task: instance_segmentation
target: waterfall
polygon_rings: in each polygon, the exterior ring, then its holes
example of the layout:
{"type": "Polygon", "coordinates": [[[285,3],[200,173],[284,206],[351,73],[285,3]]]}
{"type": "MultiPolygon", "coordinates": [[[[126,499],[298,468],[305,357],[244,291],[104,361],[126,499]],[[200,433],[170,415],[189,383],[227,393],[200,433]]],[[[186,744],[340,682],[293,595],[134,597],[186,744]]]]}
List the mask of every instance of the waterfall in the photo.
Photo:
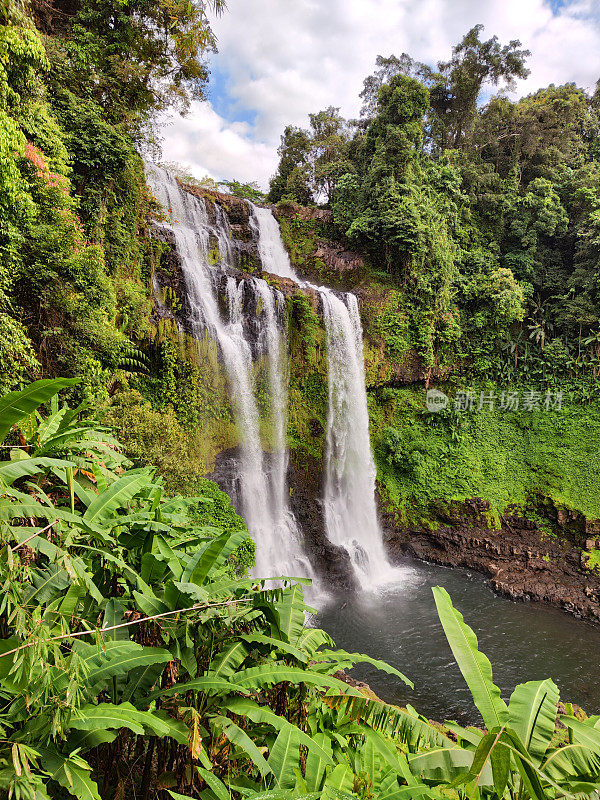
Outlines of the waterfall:
{"type": "Polygon", "coordinates": [[[256,238],[260,257],[264,270],[278,276],[290,279],[298,283],[302,282],[292,267],[289,257],[282,240],[279,226],[270,209],[257,206],[248,201],[250,209],[250,224],[256,238]]]}
{"type": "Polygon", "coordinates": [[[283,297],[263,280],[253,278],[239,282],[226,271],[236,267],[227,216],[219,205],[215,204],[215,223],[210,222],[205,200],[181,189],[175,178],[159,166],[147,165],[147,178],[152,191],[169,218],[186,285],[192,330],[197,340],[207,333],[217,342],[228,379],[234,415],[241,440],[239,471],[241,510],[257,548],[255,577],[311,576],[310,566],[303,555],[298,528],[289,506],[286,474],[288,463],[285,436],[287,421],[287,369],[285,329],[283,325],[283,297]],[[253,376],[252,340],[245,324],[244,308],[246,298],[257,299],[258,353],[267,363],[273,446],[273,454],[265,455],[261,442],[261,421],[253,376]],[[226,318],[219,311],[218,288],[224,282],[227,303],[226,318]],[[210,251],[216,244],[219,257],[216,265],[210,251]]]}
{"type": "Polygon", "coordinates": [[[326,445],[324,506],[327,535],[331,541],[345,549],[349,553],[355,574],[363,588],[368,589],[392,579],[394,571],[386,558],[375,500],[375,482],[376,472],[370,444],[368,409],[365,384],[362,330],[356,296],[351,293],[344,294],[343,299],[330,290],[320,288],[323,306],[327,339],[328,363],[328,412],[326,445]]]}
{"type": "Polygon", "coordinates": [[[300,284],[318,290],[322,301],[327,341],[328,367],[328,411],[325,465],[324,511],[326,532],[329,540],[348,552],[356,579],[363,588],[368,589],[394,579],[398,574],[389,563],[384,550],[382,532],[379,524],[375,499],[375,467],[371,450],[364,368],[362,333],[357,299],[353,293],[336,294],[332,290],[301,281],[295,273],[283,244],[278,224],[270,210],[250,204],[254,229],[263,266],[267,272],[294,280],[300,284]]]}
{"type": "Polygon", "coordinates": [[[285,303],[282,293],[272,289],[263,279],[252,279],[252,283],[261,302],[261,311],[264,321],[259,342],[263,353],[268,355],[268,380],[271,409],[271,421],[273,444],[269,468],[269,501],[271,517],[270,525],[263,529],[256,555],[256,575],[299,576],[315,578],[309,561],[303,554],[300,532],[295,518],[289,506],[289,496],[287,473],[289,460],[286,442],[287,416],[287,341],[284,327],[278,323],[285,311],[285,303]]]}

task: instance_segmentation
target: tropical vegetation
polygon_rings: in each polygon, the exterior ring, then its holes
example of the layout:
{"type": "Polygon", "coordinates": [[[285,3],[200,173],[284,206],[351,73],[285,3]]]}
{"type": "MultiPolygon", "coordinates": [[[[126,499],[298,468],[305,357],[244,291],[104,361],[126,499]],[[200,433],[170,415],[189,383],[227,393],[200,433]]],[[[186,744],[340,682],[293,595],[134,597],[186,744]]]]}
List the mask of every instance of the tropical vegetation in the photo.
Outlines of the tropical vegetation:
{"type": "Polygon", "coordinates": [[[458,369],[463,376],[491,379],[499,383],[597,377],[599,304],[595,286],[598,266],[599,90],[590,93],[571,84],[549,86],[519,100],[510,100],[506,92],[528,75],[527,52],[516,39],[503,46],[495,36],[485,40],[482,25],[476,25],[454,46],[450,60],[431,67],[404,54],[377,58],[376,71],[364,80],[361,117],[346,121],[333,106],[310,116],[310,128],[286,127],[281,138],[279,167],[270,184],[270,201],[327,204],[337,226],[350,245],[369,255],[371,274],[399,291],[398,332],[422,358],[426,371],[443,364],[458,369]]]}
{"type": "MultiPolygon", "coordinates": [[[[160,211],[146,184],[142,156],[160,158],[156,113],[203,98],[208,80],[207,57],[217,45],[207,15],[223,11],[221,0],[118,0],[1,0],[0,15],[0,796],[10,798],[199,798],[325,798],[554,800],[597,793],[600,786],[600,721],[560,702],[551,679],[520,684],[506,702],[473,633],[441,588],[434,591],[441,624],[480,714],[474,726],[429,721],[415,709],[387,705],[349,680],[345,671],[363,659],[410,685],[400,671],[367,656],[336,649],[328,634],[311,626],[304,585],[291,579],[276,587],[251,578],[255,546],[226,496],[205,478],[218,452],[238,443],[225,385],[209,346],[193,341],[157,312],[158,302],[181,303],[172,286],[157,298],[152,278],[169,263],[169,245],[153,234],[160,211]]],[[[362,281],[370,403],[383,500],[397,512],[412,492],[428,501],[486,493],[498,508],[540,493],[540,474],[548,475],[548,495],[557,481],[547,462],[559,463],[568,490],[559,500],[597,518],[596,417],[573,408],[533,426],[518,415],[499,421],[488,413],[464,422],[449,412],[433,421],[416,410],[415,389],[394,386],[394,366],[416,353],[420,383],[451,375],[452,388],[473,381],[569,386],[577,397],[594,402],[600,365],[598,272],[600,191],[599,96],[570,84],[548,87],[518,101],[491,92],[525,76],[527,54],[517,41],[504,45],[476,26],[435,69],[404,55],[378,58],[375,73],[364,81],[362,118],[348,122],[334,106],[311,115],[308,129],[286,127],[267,201],[325,207],[333,219],[327,226],[296,216],[281,227],[297,267],[325,240],[360,252],[366,264],[362,281]],[[536,430],[552,447],[537,448],[536,430]],[[507,448],[517,466],[505,470],[507,448]]],[[[323,328],[305,293],[288,297],[290,329],[290,451],[304,473],[319,473],[327,404],[323,328]]],[[[257,184],[194,178],[180,169],[180,181],[259,203],[265,199],[257,184]]],[[[598,569],[598,549],[586,555],[591,569],[598,569]]]]}
{"type": "Polygon", "coordinates": [[[376,797],[388,800],[421,797],[548,799],[592,795],[600,789],[600,718],[575,714],[569,704],[557,717],[558,689],[551,679],[520,684],[506,703],[493,682],[490,662],[478,649],[476,637],[442,588],[433,589],[443,630],[482,718],[478,726],[432,723],[411,707],[393,707],[348,682],[342,670],[364,660],[412,685],[400,671],[364,655],[338,650],[325,632],[309,625],[302,584],[294,580],[274,589],[247,576],[253,557],[243,548],[248,535],[242,523],[234,530],[198,523],[195,510],[211,500],[167,495],[152,466],[131,465],[108,430],[92,417],[87,403],[72,409],[57,400],[58,392],[73,386],[72,379],[41,380],[0,399],[0,431],[6,457],[0,464],[1,605],[0,676],[0,792],[10,798],[76,797],[81,798],[159,797],[186,798],[325,798],[329,800],[376,797]]]}

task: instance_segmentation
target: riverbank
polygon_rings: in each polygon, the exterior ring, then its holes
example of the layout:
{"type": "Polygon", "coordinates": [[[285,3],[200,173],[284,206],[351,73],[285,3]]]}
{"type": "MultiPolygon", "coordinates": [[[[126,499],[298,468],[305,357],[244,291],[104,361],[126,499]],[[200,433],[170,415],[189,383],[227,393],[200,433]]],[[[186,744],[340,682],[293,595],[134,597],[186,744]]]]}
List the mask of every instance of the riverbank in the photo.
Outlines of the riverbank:
{"type": "Polygon", "coordinates": [[[417,527],[405,527],[384,516],[383,521],[387,548],[392,560],[397,562],[407,555],[447,567],[463,567],[487,575],[491,587],[495,592],[516,601],[538,601],[556,607],[585,619],[600,623],[600,572],[585,568],[586,549],[597,545],[597,539],[592,536],[578,543],[567,536],[552,535],[538,527],[536,523],[519,515],[517,511],[503,515],[501,528],[491,529],[484,523],[488,505],[485,501],[475,498],[462,504],[460,513],[455,508],[455,518],[435,528],[417,527]]]}

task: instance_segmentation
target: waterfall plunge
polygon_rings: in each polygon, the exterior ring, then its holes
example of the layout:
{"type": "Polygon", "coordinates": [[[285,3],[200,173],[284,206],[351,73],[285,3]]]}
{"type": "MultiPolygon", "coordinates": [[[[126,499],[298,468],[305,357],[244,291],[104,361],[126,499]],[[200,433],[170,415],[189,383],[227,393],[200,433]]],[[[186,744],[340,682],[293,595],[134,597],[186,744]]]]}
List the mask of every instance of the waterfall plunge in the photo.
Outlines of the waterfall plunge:
{"type": "Polygon", "coordinates": [[[293,268],[281,238],[280,228],[270,209],[257,206],[249,202],[250,212],[250,223],[256,237],[261,262],[265,271],[278,276],[290,279],[298,283],[302,283],[293,268]]]}
{"type": "Polygon", "coordinates": [[[365,382],[362,331],[357,300],[355,294],[347,293],[341,298],[328,289],[321,289],[327,337],[328,363],[328,408],[326,458],[326,480],[324,502],[326,528],[329,539],[349,552],[355,574],[363,588],[368,589],[393,579],[395,571],[390,565],[385,554],[375,501],[375,482],[376,472],[370,444],[369,421],[365,382]]]}
{"type": "Polygon", "coordinates": [[[216,224],[210,224],[204,200],[183,191],[173,176],[159,166],[148,165],[147,180],[154,194],[169,217],[186,284],[190,309],[190,321],[196,339],[207,333],[217,342],[228,378],[235,417],[241,439],[240,476],[242,513],[257,547],[255,575],[259,577],[311,576],[310,565],[303,555],[296,521],[289,507],[286,476],[288,462],[285,438],[287,419],[287,392],[285,348],[285,330],[281,325],[283,298],[260,278],[237,282],[222,269],[235,266],[227,217],[219,205],[215,204],[216,224]],[[260,301],[258,343],[259,353],[267,362],[273,436],[273,454],[265,458],[260,437],[260,416],[254,390],[252,348],[244,327],[243,304],[245,291],[254,294],[260,301]],[[226,277],[228,318],[223,320],[218,307],[217,280],[226,277]],[[215,240],[218,246],[220,267],[211,266],[210,249],[215,240]]]}
{"type": "Polygon", "coordinates": [[[370,443],[368,410],[365,384],[362,330],[356,296],[350,292],[340,296],[329,289],[305,283],[296,275],[282,241],[279,227],[270,209],[251,205],[252,224],[257,236],[260,255],[264,270],[318,290],[322,300],[327,338],[328,368],[328,412],[325,466],[324,514],[327,535],[331,542],[345,549],[349,554],[355,577],[363,589],[370,589],[399,577],[399,572],[391,567],[385,554],[375,501],[375,468],[370,443]]]}

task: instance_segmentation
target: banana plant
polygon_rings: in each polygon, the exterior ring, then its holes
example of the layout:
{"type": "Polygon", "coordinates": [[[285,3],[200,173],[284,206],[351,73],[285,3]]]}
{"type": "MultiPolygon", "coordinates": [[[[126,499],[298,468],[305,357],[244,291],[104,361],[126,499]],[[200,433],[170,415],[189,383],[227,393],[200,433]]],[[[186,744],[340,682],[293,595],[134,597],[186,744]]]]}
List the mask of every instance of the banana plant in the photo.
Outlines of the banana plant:
{"type": "Polygon", "coordinates": [[[230,559],[248,531],[223,531],[197,526],[190,511],[202,498],[167,498],[152,466],[127,469],[117,450],[110,466],[99,449],[78,447],[95,427],[82,408],[61,431],[76,431],[42,454],[31,447],[46,448],[68,416],[53,398],[70,383],[45,381],[0,400],[0,426],[4,436],[32,424],[36,430],[16,446],[26,457],[0,462],[0,585],[0,796],[31,799],[68,796],[107,800],[130,793],[145,800],[158,795],[223,800],[302,797],[317,800],[440,798],[562,798],[571,794],[590,795],[600,784],[600,719],[582,720],[568,714],[559,717],[567,732],[559,745],[555,731],[558,690],[550,680],[521,684],[506,703],[494,683],[490,663],[478,649],[476,637],[441,588],[434,593],[445,634],[481,713],[485,730],[432,723],[414,709],[392,707],[342,680],[338,672],[364,660],[411,686],[402,672],[369,656],[337,649],[326,632],[306,626],[307,608],[301,583],[287,580],[280,589],[265,589],[260,582],[232,573],[230,559]],[[78,466],[78,457],[89,459],[89,476],[78,466]]]}
{"type": "Polygon", "coordinates": [[[507,704],[493,681],[491,663],[479,649],[476,635],[453,605],[447,592],[440,586],[433,589],[438,613],[450,648],[466,682],[485,726],[485,730],[463,729],[454,724],[451,729],[459,741],[452,747],[443,746],[411,756],[409,760],[413,774],[435,785],[464,786],[466,795],[473,796],[476,792],[499,798],[506,796],[542,800],[578,793],[589,795],[600,789],[600,740],[596,717],[583,722],[564,715],[556,715],[560,692],[551,679],[527,682],[516,687],[507,704]],[[568,728],[570,740],[567,746],[557,745],[555,739],[557,720],[568,728]]]}

